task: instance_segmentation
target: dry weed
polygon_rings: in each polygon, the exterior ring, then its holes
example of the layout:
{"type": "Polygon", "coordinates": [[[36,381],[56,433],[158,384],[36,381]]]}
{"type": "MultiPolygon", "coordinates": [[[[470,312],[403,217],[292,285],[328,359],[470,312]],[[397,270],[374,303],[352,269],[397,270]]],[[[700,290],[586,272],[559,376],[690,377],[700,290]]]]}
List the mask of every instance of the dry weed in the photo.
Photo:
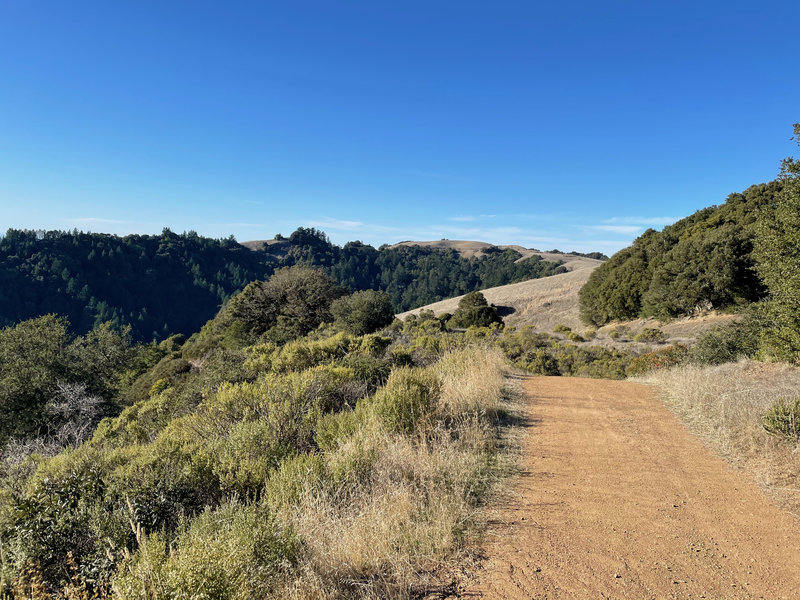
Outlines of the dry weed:
{"type": "Polygon", "coordinates": [[[478,500],[496,475],[490,460],[497,443],[497,430],[487,415],[497,412],[504,383],[505,364],[501,355],[491,349],[448,353],[434,368],[443,386],[437,411],[446,419],[411,436],[391,433],[373,421],[363,427],[348,441],[324,457],[330,469],[353,464],[367,456],[370,465],[367,473],[345,494],[334,494],[309,487],[301,496],[301,501],[283,516],[304,542],[305,557],[300,576],[287,584],[282,593],[288,598],[409,598],[422,585],[438,586],[436,569],[463,549],[467,539],[477,531],[478,500]]]}
{"type": "Polygon", "coordinates": [[[651,373],[639,380],[657,386],[666,405],[672,409],[691,430],[733,463],[749,472],[760,486],[771,494],[786,508],[800,515],[800,453],[797,446],[766,432],[762,424],[762,416],[780,397],[791,398],[800,394],[800,369],[788,365],[774,363],[768,364],[746,360],[712,367],[683,366],[651,373]]]}

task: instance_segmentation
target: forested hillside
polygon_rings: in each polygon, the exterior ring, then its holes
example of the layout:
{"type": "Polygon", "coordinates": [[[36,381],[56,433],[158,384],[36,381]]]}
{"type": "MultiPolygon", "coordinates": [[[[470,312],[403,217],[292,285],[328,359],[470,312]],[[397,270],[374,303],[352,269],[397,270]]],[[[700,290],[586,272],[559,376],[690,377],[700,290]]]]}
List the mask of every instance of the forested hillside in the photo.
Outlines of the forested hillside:
{"type": "Polygon", "coordinates": [[[753,248],[757,219],[761,213],[774,211],[774,205],[784,186],[784,180],[777,180],[769,183],[751,186],[742,193],[731,194],[723,204],[706,208],[665,228],[660,232],[650,229],[634,241],[631,246],[619,252],[595,270],[580,293],[581,316],[587,323],[602,325],[614,320],[625,320],[648,316],[667,318],[691,314],[698,309],[717,309],[748,304],[764,297],[765,289],[754,269],[753,248]]]}
{"type": "Polygon", "coordinates": [[[558,265],[535,256],[516,263],[521,255],[513,250],[491,249],[478,259],[466,259],[451,251],[420,247],[376,248],[357,242],[336,247],[320,230],[300,228],[277,244],[254,252],[231,239],[207,239],[193,232],[178,234],[166,229],[159,236],[139,235],[119,236],[78,232],[9,230],[0,242],[0,327],[51,313],[66,317],[76,333],[84,333],[107,320],[117,326],[130,325],[133,340],[162,339],[173,333],[189,334],[199,329],[231,295],[245,287],[251,281],[267,279],[277,268],[299,264],[319,266],[349,290],[383,290],[389,293],[397,312],[478,289],[549,275],[559,271],[558,265]]]}

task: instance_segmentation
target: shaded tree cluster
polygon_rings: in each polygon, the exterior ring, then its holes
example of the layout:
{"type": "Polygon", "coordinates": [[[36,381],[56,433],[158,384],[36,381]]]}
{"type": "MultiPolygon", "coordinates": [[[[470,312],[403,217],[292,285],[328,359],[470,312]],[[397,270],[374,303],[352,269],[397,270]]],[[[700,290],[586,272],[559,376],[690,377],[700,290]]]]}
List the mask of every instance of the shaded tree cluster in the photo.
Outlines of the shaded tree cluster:
{"type": "Polygon", "coordinates": [[[625,320],[649,316],[669,318],[691,314],[698,310],[743,306],[763,298],[766,290],[755,270],[753,245],[756,234],[756,222],[762,211],[772,214],[775,201],[783,192],[785,181],[780,180],[752,186],[742,193],[731,194],[724,204],[704,209],[665,228],[660,232],[650,229],[635,240],[632,246],[620,251],[594,271],[580,293],[580,308],[583,321],[599,326],[614,320],[625,320]]]}
{"type": "Polygon", "coordinates": [[[550,275],[564,270],[558,264],[535,257],[520,261],[521,255],[513,250],[495,248],[479,258],[464,259],[455,251],[412,246],[375,248],[357,241],[340,247],[331,243],[324,233],[313,228],[302,228],[254,252],[231,239],[209,239],[192,232],[180,234],[165,229],[161,235],[119,236],[78,232],[8,230],[0,242],[0,327],[51,313],[66,317],[76,332],[83,333],[104,322],[130,326],[132,338],[139,341],[160,340],[174,333],[189,335],[207,322],[228,299],[252,282],[267,280],[278,269],[299,264],[320,269],[349,291],[376,290],[387,292],[395,313],[475,290],[550,275]]]}

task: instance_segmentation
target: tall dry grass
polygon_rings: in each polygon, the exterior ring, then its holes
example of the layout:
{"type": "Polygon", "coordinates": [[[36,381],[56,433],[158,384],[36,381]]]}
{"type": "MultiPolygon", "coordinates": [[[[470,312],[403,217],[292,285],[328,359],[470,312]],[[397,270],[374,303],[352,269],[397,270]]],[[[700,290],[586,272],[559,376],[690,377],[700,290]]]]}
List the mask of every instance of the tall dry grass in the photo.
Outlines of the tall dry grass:
{"type": "Polygon", "coordinates": [[[800,369],[785,364],[744,361],[709,367],[687,365],[653,372],[638,380],[656,386],[663,400],[691,430],[730,461],[750,473],[756,482],[786,508],[800,515],[800,453],[798,446],[768,433],[762,425],[762,416],[779,398],[792,398],[800,394],[800,369]]]}
{"type": "Polygon", "coordinates": [[[441,390],[435,410],[441,416],[411,436],[389,432],[376,420],[371,420],[347,442],[325,456],[327,464],[346,463],[367,455],[371,463],[369,475],[344,498],[310,487],[303,492],[300,502],[282,516],[303,541],[304,557],[299,574],[282,589],[283,597],[303,599],[362,598],[408,598],[453,584],[447,569],[481,529],[480,503],[497,476],[497,429],[493,418],[499,410],[505,382],[506,362],[497,350],[472,348],[446,354],[439,363],[430,367],[440,379],[441,390]]]}

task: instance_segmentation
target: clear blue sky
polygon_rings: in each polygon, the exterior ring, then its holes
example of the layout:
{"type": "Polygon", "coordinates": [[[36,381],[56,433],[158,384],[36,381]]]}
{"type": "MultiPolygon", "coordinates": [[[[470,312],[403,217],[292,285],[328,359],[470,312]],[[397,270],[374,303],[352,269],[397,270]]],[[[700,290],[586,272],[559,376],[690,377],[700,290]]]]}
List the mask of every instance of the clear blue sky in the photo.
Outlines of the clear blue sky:
{"type": "Polygon", "coordinates": [[[234,235],[241,241],[291,233],[297,226],[319,226],[338,244],[356,238],[376,245],[407,239],[476,239],[550,249],[615,252],[648,226],[658,227],[776,175],[782,158],[794,152],[790,124],[800,120],[800,77],[797,73],[800,2],[708,1],[416,2],[65,1],[0,0],[0,228],[70,228],[118,233],[192,230],[215,237],[234,235]]]}

